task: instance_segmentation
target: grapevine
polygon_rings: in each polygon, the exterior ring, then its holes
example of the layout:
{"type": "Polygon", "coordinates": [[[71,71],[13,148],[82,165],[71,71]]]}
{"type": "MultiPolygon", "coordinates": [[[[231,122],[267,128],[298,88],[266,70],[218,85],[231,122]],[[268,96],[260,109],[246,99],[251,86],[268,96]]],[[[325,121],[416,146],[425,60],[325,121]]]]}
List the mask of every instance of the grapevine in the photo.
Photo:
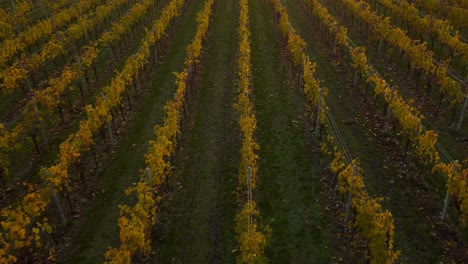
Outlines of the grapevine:
{"type": "Polygon", "coordinates": [[[7,94],[11,93],[20,88],[27,79],[29,75],[40,70],[49,61],[53,60],[58,56],[66,53],[66,49],[86,34],[93,28],[107,19],[112,13],[116,9],[127,2],[127,0],[114,0],[108,4],[104,5],[98,7],[94,15],[80,17],[76,23],[67,28],[65,32],[56,34],[52,39],[43,46],[40,52],[32,55],[25,59],[26,63],[22,63],[18,61],[0,73],[0,78],[4,79],[3,83],[0,86],[3,92],[7,94]]]}
{"type": "MultiPolygon", "coordinates": [[[[50,197],[55,190],[61,190],[64,185],[68,185],[68,169],[72,163],[76,161],[80,156],[82,152],[88,150],[93,141],[93,135],[108,119],[110,110],[119,103],[126,86],[131,84],[136,75],[141,71],[143,67],[149,60],[150,48],[158,40],[166,34],[166,30],[173,18],[177,16],[184,3],[182,0],[174,0],[164,8],[161,17],[155,21],[150,31],[148,31],[142,42],[138,51],[132,56],[126,60],[124,68],[118,73],[109,86],[103,88],[105,98],[97,97],[95,106],[87,105],[86,107],[87,119],[80,122],[79,130],[74,134],[69,136],[65,141],[60,144],[60,152],[55,165],[51,166],[47,170],[51,176],[44,181],[48,182],[47,187],[42,187],[32,192],[24,197],[21,204],[15,208],[11,207],[2,209],[1,214],[4,218],[1,223],[4,230],[0,235],[6,239],[2,243],[5,248],[11,244],[20,244],[25,247],[30,245],[22,242],[31,240],[30,236],[18,235],[16,229],[25,230],[29,226],[31,217],[39,217],[50,203],[50,197]],[[37,195],[34,216],[26,209],[30,207],[28,198],[32,193],[37,195]],[[19,214],[24,216],[27,221],[17,222],[14,216],[19,214]],[[14,224],[20,226],[14,229],[8,228],[14,224]]],[[[10,252],[6,252],[1,258],[6,261],[11,256],[15,256],[10,252]]]]}
{"type": "Polygon", "coordinates": [[[392,27],[388,17],[379,16],[373,11],[369,5],[361,0],[357,2],[352,0],[342,0],[345,6],[355,15],[365,22],[375,35],[383,37],[387,42],[398,48],[407,55],[411,62],[411,68],[413,69],[422,70],[425,74],[436,77],[437,82],[440,84],[440,90],[441,94],[445,94],[451,97],[450,105],[453,106],[462,102],[464,98],[461,84],[448,76],[447,67],[444,63],[436,63],[433,59],[433,54],[427,47],[427,43],[420,43],[409,38],[405,32],[398,27],[392,27]]]}
{"type": "Polygon", "coordinates": [[[52,17],[39,22],[22,32],[16,37],[5,40],[0,46],[1,53],[0,54],[0,69],[3,69],[5,65],[17,54],[23,51],[29,46],[35,43],[41,39],[51,35],[54,33],[54,27],[59,28],[65,25],[83,13],[97,5],[102,0],[87,0],[83,1],[79,1],[77,4],[62,10],[52,17]]]}
{"type": "Polygon", "coordinates": [[[141,252],[146,255],[149,253],[151,240],[151,229],[154,224],[156,216],[157,202],[161,197],[154,197],[160,186],[170,172],[171,168],[168,158],[173,155],[178,134],[180,133],[179,128],[181,113],[185,103],[185,91],[189,82],[189,75],[192,68],[199,59],[201,55],[202,42],[205,38],[209,25],[209,19],[211,15],[214,0],[206,0],[203,10],[198,13],[198,27],[196,35],[192,43],[187,46],[187,55],[182,72],[176,74],[176,82],[177,88],[174,100],[167,102],[164,108],[165,112],[164,123],[162,126],[156,125],[154,129],[156,136],[156,140],[148,142],[150,146],[148,151],[145,155],[145,160],[148,170],[146,175],[142,175],[140,181],[135,187],[131,187],[126,190],[127,195],[135,192],[138,199],[136,204],[132,207],[121,204],[119,221],[121,246],[118,248],[109,248],[105,255],[106,263],[131,263],[131,256],[137,252],[141,252]]]}
{"type": "MultiPolygon", "coordinates": [[[[23,122],[16,123],[14,130],[23,135],[31,128],[31,124],[34,124],[35,113],[41,108],[35,108],[35,102],[39,102],[39,106],[43,106],[48,110],[54,110],[63,101],[61,98],[65,91],[71,91],[73,88],[72,83],[85,75],[87,71],[95,62],[99,52],[109,45],[107,39],[111,38],[115,42],[120,40],[132,27],[138,20],[142,16],[146,13],[152,4],[152,0],[145,0],[142,4],[136,3],[123,18],[117,23],[113,24],[112,28],[104,34],[98,40],[93,42],[89,45],[82,48],[85,52],[72,64],[66,66],[58,77],[53,77],[49,78],[47,88],[40,90],[35,90],[35,99],[29,100],[23,109],[22,115],[26,117],[23,122]]],[[[49,111],[40,111],[40,115],[42,119],[46,118],[52,113],[49,111]]],[[[6,155],[0,154],[5,157],[6,161],[6,155]]]]}
{"type": "MultiPolygon", "coordinates": [[[[351,206],[356,210],[356,220],[351,225],[359,229],[362,236],[366,239],[370,255],[369,257],[370,263],[394,263],[398,258],[400,252],[394,250],[393,246],[394,240],[394,224],[392,214],[387,210],[384,211],[379,203],[379,199],[371,198],[364,188],[362,172],[357,161],[354,160],[347,164],[345,158],[344,153],[338,149],[334,137],[330,136],[328,138],[330,144],[335,146],[330,150],[326,143],[322,144],[322,149],[325,154],[333,153],[334,158],[330,166],[331,170],[338,175],[338,183],[339,189],[342,194],[349,193],[352,198],[351,206]]],[[[300,53],[304,80],[304,92],[307,99],[309,111],[318,107],[319,100],[325,100],[318,96],[320,90],[326,90],[320,87],[320,82],[314,76],[316,67],[302,50],[300,53]]],[[[297,64],[297,48],[293,48],[289,43],[293,42],[297,43],[296,47],[305,43],[290,25],[288,15],[286,10],[278,0],[271,0],[275,11],[280,15],[280,28],[284,36],[288,36],[288,50],[291,55],[293,63],[297,64]],[[289,24],[289,28],[285,26],[289,24]]],[[[322,116],[318,119],[324,122],[325,116],[325,104],[322,104],[322,116]]],[[[334,25],[329,29],[336,30],[336,23],[330,23],[332,17],[328,16],[328,25],[334,25]]],[[[358,58],[362,62],[366,61],[361,54],[358,58]]],[[[327,13],[323,11],[319,14],[326,15],[327,13]]]]}
{"type": "MultiPolygon", "coordinates": [[[[367,82],[374,85],[375,94],[382,96],[386,103],[387,103],[392,114],[399,124],[399,128],[404,136],[408,138],[413,144],[417,156],[423,163],[431,165],[434,171],[441,172],[450,183],[451,175],[448,170],[440,170],[440,168],[448,166],[447,164],[441,161],[439,152],[436,148],[438,134],[432,130],[423,131],[422,117],[413,106],[406,102],[399,93],[390,86],[376,71],[367,61],[365,50],[361,47],[351,47],[348,42],[342,42],[343,48],[350,51],[352,63],[352,67],[358,70],[365,77],[367,82]]],[[[335,20],[331,16],[325,15],[329,12],[316,0],[308,0],[305,2],[314,9],[313,13],[318,19],[327,18],[328,21],[335,20]]],[[[465,191],[459,191],[455,192],[452,188],[448,188],[449,194],[457,198],[462,204],[466,199],[466,192],[468,192],[466,185],[467,178],[457,177],[457,183],[461,188],[465,188],[465,191]]],[[[461,206],[461,225],[465,226],[467,222],[466,217],[468,214],[468,206],[461,206]]],[[[329,28],[330,33],[335,34],[335,28],[329,28]]],[[[461,167],[458,171],[464,171],[461,167]]]]}
{"type": "Polygon", "coordinates": [[[256,127],[256,118],[253,104],[249,97],[252,92],[250,81],[251,79],[251,61],[250,56],[251,52],[250,43],[248,0],[241,0],[240,3],[239,41],[238,72],[239,83],[238,88],[239,95],[235,107],[239,115],[239,124],[242,135],[241,162],[239,169],[239,182],[243,190],[248,189],[247,193],[241,192],[241,197],[247,196],[247,200],[237,214],[236,219],[236,229],[237,239],[240,249],[240,254],[237,258],[237,263],[267,263],[268,259],[265,255],[265,248],[271,233],[270,228],[260,225],[259,213],[256,209],[256,205],[252,197],[252,192],[256,189],[258,164],[257,163],[258,157],[257,152],[259,147],[254,138],[254,134],[256,127]]]}
{"type": "Polygon", "coordinates": [[[454,30],[450,22],[446,20],[438,19],[426,14],[424,17],[420,17],[419,11],[414,4],[409,3],[406,0],[400,1],[397,6],[392,0],[376,0],[388,9],[399,18],[404,20],[411,25],[412,29],[422,35],[429,33],[434,35],[440,43],[447,45],[457,56],[458,54],[464,63],[468,63],[468,44],[461,41],[458,31],[453,36],[452,33],[454,30]]]}

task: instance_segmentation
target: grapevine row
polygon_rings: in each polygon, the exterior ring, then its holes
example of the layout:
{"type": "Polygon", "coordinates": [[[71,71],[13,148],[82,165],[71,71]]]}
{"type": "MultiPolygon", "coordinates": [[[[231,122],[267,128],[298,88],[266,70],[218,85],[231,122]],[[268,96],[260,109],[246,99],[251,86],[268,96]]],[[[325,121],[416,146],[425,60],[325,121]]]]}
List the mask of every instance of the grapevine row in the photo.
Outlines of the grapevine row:
{"type": "Polygon", "coordinates": [[[440,154],[436,147],[438,135],[435,131],[431,130],[424,131],[422,123],[422,116],[418,113],[416,109],[406,102],[399,93],[388,84],[368,61],[363,47],[351,47],[348,40],[347,29],[341,25],[340,30],[336,30],[338,23],[336,19],[329,14],[328,10],[321,5],[318,0],[306,0],[306,4],[312,9],[312,14],[320,21],[325,24],[326,28],[331,35],[335,35],[335,42],[341,45],[343,49],[349,51],[352,63],[352,67],[364,77],[368,83],[373,84],[375,94],[382,96],[385,101],[388,105],[389,111],[398,123],[402,134],[408,138],[408,143],[412,142],[415,148],[415,153],[420,160],[427,164],[432,164],[434,171],[439,171],[446,177],[448,184],[448,190],[449,194],[457,198],[461,204],[461,223],[463,227],[468,223],[468,190],[467,186],[468,176],[468,169],[463,169],[460,164],[453,161],[446,163],[442,162],[440,158],[440,154]],[[452,169],[455,165],[456,169],[452,169]]]}
{"type": "MultiPolygon", "coordinates": [[[[338,181],[340,193],[348,193],[352,199],[348,200],[349,204],[356,212],[356,221],[350,225],[358,228],[362,236],[366,239],[369,250],[370,263],[392,263],[396,261],[399,255],[399,251],[394,251],[393,247],[394,239],[394,223],[392,214],[387,210],[383,210],[380,204],[380,199],[371,197],[365,190],[363,181],[362,170],[356,160],[351,161],[347,164],[343,153],[339,148],[335,147],[329,152],[325,146],[321,149],[327,154],[333,154],[334,158],[330,166],[333,172],[339,174],[338,181]]],[[[323,97],[327,90],[319,84],[321,82],[314,77],[315,74],[316,64],[312,63],[308,55],[304,53],[305,42],[290,24],[287,11],[283,5],[277,0],[270,0],[276,13],[279,17],[279,26],[284,38],[287,40],[287,49],[292,59],[294,65],[299,69],[303,77],[304,85],[304,93],[308,102],[307,107],[313,113],[312,109],[317,109],[316,118],[319,122],[323,123],[330,116],[323,97]]],[[[328,138],[335,145],[333,136],[328,138]]],[[[332,129],[329,125],[326,129],[332,129]]]]}
{"type": "Polygon", "coordinates": [[[6,10],[9,15],[16,16],[13,20],[14,23],[20,23],[19,28],[23,29],[22,28],[37,22],[38,21],[51,13],[58,13],[62,9],[68,7],[74,3],[69,0],[49,1],[45,2],[41,0],[37,1],[25,0],[15,0],[13,1],[4,1],[5,6],[4,10],[6,10]]]}
{"type": "MultiPolygon", "coordinates": [[[[138,3],[133,6],[118,22],[113,24],[111,29],[102,35],[98,40],[83,48],[84,52],[73,64],[65,66],[63,70],[59,76],[48,80],[49,86],[42,90],[35,91],[35,95],[38,103],[49,110],[54,110],[62,101],[61,96],[65,91],[73,89],[72,83],[77,80],[82,79],[82,84],[85,83],[84,77],[88,69],[96,62],[99,52],[106,48],[111,43],[115,43],[121,40],[124,35],[131,30],[136,23],[146,14],[154,2],[151,0],[144,0],[142,4],[138,3]],[[112,42],[107,41],[111,38],[112,42]]],[[[12,130],[16,133],[26,137],[26,133],[31,129],[37,113],[42,120],[48,117],[52,113],[49,111],[39,111],[40,108],[35,106],[36,100],[32,99],[24,106],[22,114],[25,117],[23,122],[18,122],[12,130]]],[[[6,146],[0,149],[0,159],[6,162],[0,162],[0,169],[6,170],[9,163],[4,153],[19,149],[16,147],[14,148],[6,146]]]]}
{"type": "Polygon", "coordinates": [[[426,43],[421,44],[409,38],[405,32],[398,27],[392,27],[390,23],[389,18],[385,18],[376,14],[369,5],[361,0],[357,1],[351,0],[341,0],[342,3],[355,15],[365,22],[375,35],[380,37],[381,45],[385,39],[389,43],[398,48],[407,55],[411,62],[411,68],[415,70],[421,70],[426,74],[435,77],[440,86],[439,89],[441,94],[451,96],[450,102],[452,107],[463,102],[465,95],[462,90],[462,86],[460,83],[448,76],[447,69],[447,65],[442,63],[438,64],[433,61],[433,54],[427,47],[426,43]]]}
{"type": "Polygon", "coordinates": [[[69,4],[70,4],[70,1],[68,0],[59,0],[55,1],[48,1],[44,3],[45,2],[41,1],[41,4],[45,4],[52,12],[56,12],[65,7],[69,4]]]}
{"type": "Polygon", "coordinates": [[[20,126],[13,130],[9,131],[5,128],[3,124],[0,123],[0,177],[3,177],[2,173],[9,175],[8,167],[10,166],[10,162],[7,156],[7,152],[15,151],[21,149],[21,144],[17,143],[20,141],[20,137],[22,130],[20,126]]]}
{"type": "Polygon", "coordinates": [[[25,22],[26,20],[25,26],[27,24],[31,24],[35,18],[32,20],[28,17],[37,12],[44,12],[43,8],[48,8],[52,12],[57,12],[61,9],[73,3],[69,0],[46,1],[38,0],[33,1],[31,0],[14,0],[12,1],[4,1],[0,4],[2,9],[10,16],[24,16],[25,22]]]}
{"type": "Polygon", "coordinates": [[[259,214],[256,208],[256,204],[252,196],[252,192],[256,189],[258,164],[257,163],[258,157],[257,153],[259,146],[255,140],[254,136],[256,125],[256,120],[254,106],[250,99],[252,91],[250,82],[251,78],[251,58],[249,20],[248,0],[241,0],[240,3],[239,41],[238,74],[238,90],[239,94],[235,106],[239,116],[239,124],[242,136],[241,159],[239,170],[239,181],[241,188],[241,197],[248,197],[235,217],[237,241],[240,248],[240,254],[237,258],[237,263],[267,263],[268,261],[265,255],[265,249],[270,233],[268,228],[263,228],[260,223],[259,214]]]}
{"type": "Polygon", "coordinates": [[[135,4],[118,22],[113,24],[111,28],[101,36],[98,40],[83,48],[85,51],[74,64],[65,67],[61,75],[56,78],[51,78],[48,82],[50,86],[35,93],[35,94],[39,102],[48,109],[50,110],[54,109],[62,101],[59,100],[60,96],[67,88],[71,90],[70,84],[78,79],[83,77],[87,70],[94,64],[95,60],[98,56],[99,52],[110,46],[113,43],[119,42],[125,34],[130,31],[137,22],[148,12],[150,7],[155,3],[151,0],[143,0],[143,2],[135,4]]]}
{"type": "Polygon", "coordinates": [[[18,61],[1,72],[0,76],[3,80],[1,86],[3,93],[9,94],[20,88],[25,81],[27,82],[28,76],[45,66],[46,62],[55,59],[58,55],[65,54],[67,48],[86,34],[97,25],[98,25],[107,19],[117,9],[128,2],[128,0],[114,0],[106,4],[98,7],[93,15],[80,17],[76,23],[67,28],[65,32],[61,34],[59,33],[43,46],[40,52],[29,57],[22,62],[18,61]]]}
{"type": "Polygon", "coordinates": [[[459,31],[468,28],[468,2],[464,0],[448,0],[444,1],[436,0],[415,0],[414,2],[428,13],[442,17],[447,18],[453,25],[457,27],[459,31]]]}
{"type": "Polygon", "coordinates": [[[164,108],[165,112],[164,123],[162,126],[156,125],[154,129],[156,136],[156,140],[148,142],[150,146],[148,151],[145,155],[145,162],[148,168],[141,177],[137,185],[129,188],[124,192],[128,195],[135,193],[137,197],[137,203],[132,207],[125,205],[120,205],[120,216],[118,221],[120,229],[120,237],[121,245],[117,248],[109,248],[105,255],[106,263],[131,263],[132,257],[137,251],[147,255],[151,248],[151,231],[155,221],[157,208],[157,202],[161,199],[157,194],[160,186],[168,176],[171,171],[170,157],[174,154],[175,147],[177,143],[177,137],[180,133],[180,126],[182,111],[185,107],[186,101],[187,88],[191,79],[191,75],[195,74],[194,70],[196,64],[200,61],[202,45],[209,27],[213,6],[214,0],[207,0],[203,8],[197,15],[198,28],[195,36],[192,42],[187,46],[187,56],[184,62],[184,67],[182,72],[176,74],[176,81],[177,89],[173,100],[167,102],[164,108]]]}
{"type": "Polygon", "coordinates": [[[94,7],[103,0],[83,0],[72,6],[64,9],[51,17],[39,22],[20,33],[17,37],[4,40],[4,41],[0,46],[1,53],[0,54],[0,68],[3,69],[6,64],[16,55],[24,50],[31,45],[42,39],[46,38],[54,33],[54,29],[60,28],[67,24],[74,19],[78,17],[88,10],[94,7]]]}
{"type": "Polygon", "coordinates": [[[400,1],[398,5],[393,2],[393,0],[371,0],[376,1],[392,12],[397,17],[406,21],[413,28],[411,29],[421,35],[428,35],[431,33],[435,36],[439,42],[448,46],[454,54],[460,56],[462,63],[468,63],[468,44],[460,40],[459,32],[456,32],[454,36],[452,36],[453,27],[449,21],[435,18],[429,15],[424,16],[423,18],[419,16],[419,11],[414,4],[410,4],[405,0],[400,1]]]}
{"type": "MultiPolygon", "coordinates": [[[[68,169],[80,156],[82,152],[88,150],[93,141],[93,134],[110,119],[110,110],[119,104],[126,89],[140,73],[144,66],[148,63],[151,52],[150,48],[165,35],[170,22],[176,17],[184,4],[184,0],[172,0],[163,10],[160,18],[156,20],[142,41],[140,47],[136,53],[127,59],[123,68],[112,81],[110,85],[103,88],[105,96],[96,98],[96,103],[94,107],[90,105],[86,105],[87,120],[80,121],[79,130],[60,144],[60,152],[55,165],[43,170],[43,174],[50,174],[45,180],[47,186],[33,190],[23,198],[21,204],[15,208],[6,208],[1,210],[3,232],[0,234],[1,248],[7,248],[14,245],[16,249],[30,246],[32,241],[40,240],[39,229],[31,233],[28,229],[32,218],[41,216],[51,201],[51,196],[57,191],[68,185],[68,169]]],[[[12,252],[6,251],[1,257],[5,262],[13,257],[12,252]]],[[[43,229],[50,232],[50,227],[45,226],[43,229]]]]}
{"type": "Polygon", "coordinates": [[[3,39],[14,37],[15,31],[18,32],[22,28],[28,24],[29,20],[27,15],[31,11],[32,7],[30,1],[22,1],[18,3],[14,3],[13,0],[14,8],[13,12],[8,12],[1,8],[0,9],[0,40],[5,40],[3,39]]]}

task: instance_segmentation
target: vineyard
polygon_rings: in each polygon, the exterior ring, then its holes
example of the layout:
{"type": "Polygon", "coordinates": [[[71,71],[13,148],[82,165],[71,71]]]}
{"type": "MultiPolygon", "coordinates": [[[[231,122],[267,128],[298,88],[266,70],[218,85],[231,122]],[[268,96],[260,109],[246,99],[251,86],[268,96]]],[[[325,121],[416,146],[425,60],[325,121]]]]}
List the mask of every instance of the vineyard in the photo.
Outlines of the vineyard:
{"type": "Polygon", "coordinates": [[[468,263],[468,1],[462,0],[33,0],[0,0],[0,263],[378,263],[468,263]]]}

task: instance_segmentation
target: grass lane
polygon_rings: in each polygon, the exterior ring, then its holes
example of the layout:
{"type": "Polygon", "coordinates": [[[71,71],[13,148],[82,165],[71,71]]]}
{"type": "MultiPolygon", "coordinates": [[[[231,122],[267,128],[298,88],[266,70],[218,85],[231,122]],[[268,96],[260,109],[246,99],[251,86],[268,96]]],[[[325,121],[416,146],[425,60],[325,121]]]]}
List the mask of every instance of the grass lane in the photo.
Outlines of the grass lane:
{"type": "Polygon", "coordinates": [[[259,186],[256,191],[259,210],[265,224],[270,226],[272,230],[272,238],[267,250],[267,256],[272,263],[330,263],[334,254],[332,250],[331,240],[333,236],[334,227],[328,224],[331,222],[325,210],[325,203],[322,194],[323,189],[320,180],[321,165],[319,161],[320,157],[317,147],[312,141],[308,126],[308,121],[305,115],[305,102],[300,93],[288,84],[288,72],[281,60],[281,48],[279,44],[279,32],[275,27],[271,10],[266,1],[250,1],[250,27],[252,34],[252,55],[254,100],[257,116],[257,140],[260,146],[259,155],[259,186]]]}
{"type": "Polygon", "coordinates": [[[202,6],[203,1],[197,0],[188,3],[177,23],[176,33],[172,40],[170,48],[162,58],[162,63],[157,66],[151,75],[153,79],[150,90],[144,97],[144,101],[139,108],[137,113],[123,138],[120,142],[114,159],[110,161],[101,175],[94,175],[101,178],[100,185],[95,188],[99,191],[83,212],[81,218],[72,224],[76,231],[71,235],[71,239],[68,244],[73,246],[64,251],[58,258],[60,262],[69,263],[102,263],[104,259],[104,252],[110,246],[116,246],[119,242],[118,216],[119,212],[118,205],[126,203],[129,198],[124,194],[124,190],[133,183],[137,181],[138,172],[144,165],[143,155],[147,152],[149,140],[154,138],[153,128],[156,122],[160,122],[164,114],[163,107],[165,103],[172,98],[176,88],[174,82],[175,78],[170,72],[177,71],[182,67],[185,56],[185,50],[195,34],[196,25],[195,20],[196,14],[202,6]]]}
{"type": "Polygon", "coordinates": [[[414,165],[414,160],[410,158],[408,162],[404,162],[402,146],[392,143],[388,135],[382,135],[368,117],[380,113],[374,110],[375,106],[366,105],[362,101],[362,95],[357,95],[352,86],[352,77],[332,65],[330,56],[326,55],[328,50],[332,49],[331,44],[321,40],[318,34],[318,25],[314,25],[300,7],[300,0],[285,0],[284,4],[290,14],[298,14],[290,17],[291,23],[306,41],[308,45],[306,51],[317,64],[317,76],[324,81],[324,85],[329,88],[329,94],[327,100],[339,128],[352,155],[358,157],[364,170],[366,187],[370,194],[376,195],[384,198],[382,202],[383,207],[391,211],[395,220],[395,247],[402,250],[401,261],[416,263],[422,258],[432,263],[459,257],[451,254],[459,255],[461,249],[455,243],[445,248],[444,244],[456,242],[455,234],[449,226],[437,224],[438,210],[442,210],[444,195],[444,179],[437,175],[419,179],[415,176],[422,171],[427,176],[427,171],[414,165]],[[441,233],[443,237],[439,240],[441,233]]]}
{"type": "Polygon", "coordinates": [[[202,60],[202,68],[197,83],[195,96],[189,100],[189,113],[186,119],[187,125],[182,131],[181,140],[176,155],[175,170],[172,185],[175,186],[172,200],[164,206],[162,220],[168,235],[156,245],[160,263],[235,263],[235,253],[234,220],[237,207],[237,172],[240,159],[240,144],[237,127],[237,119],[233,106],[237,91],[235,83],[236,71],[234,56],[237,48],[238,3],[232,0],[216,1],[207,43],[206,51],[202,60]]]}

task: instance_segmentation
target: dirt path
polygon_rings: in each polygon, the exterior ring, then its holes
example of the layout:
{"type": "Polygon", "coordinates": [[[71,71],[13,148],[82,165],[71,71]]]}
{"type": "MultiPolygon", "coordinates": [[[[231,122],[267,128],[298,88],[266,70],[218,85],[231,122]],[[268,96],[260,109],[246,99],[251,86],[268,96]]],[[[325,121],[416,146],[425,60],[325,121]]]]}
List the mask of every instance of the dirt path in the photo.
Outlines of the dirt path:
{"type": "Polygon", "coordinates": [[[196,89],[199,91],[189,103],[188,127],[183,129],[175,164],[175,170],[173,182],[173,199],[163,207],[162,220],[168,235],[155,245],[155,251],[159,253],[159,263],[233,263],[235,259],[234,219],[237,208],[237,199],[236,194],[238,165],[240,161],[240,143],[238,139],[237,120],[233,106],[237,90],[235,83],[237,67],[235,57],[237,48],[238,2],[229,0],[215,2],[214,18],[211,22],[206,51],[202,60],[203,67],[196,89]]]}

